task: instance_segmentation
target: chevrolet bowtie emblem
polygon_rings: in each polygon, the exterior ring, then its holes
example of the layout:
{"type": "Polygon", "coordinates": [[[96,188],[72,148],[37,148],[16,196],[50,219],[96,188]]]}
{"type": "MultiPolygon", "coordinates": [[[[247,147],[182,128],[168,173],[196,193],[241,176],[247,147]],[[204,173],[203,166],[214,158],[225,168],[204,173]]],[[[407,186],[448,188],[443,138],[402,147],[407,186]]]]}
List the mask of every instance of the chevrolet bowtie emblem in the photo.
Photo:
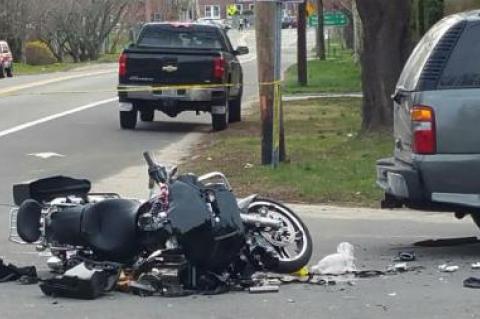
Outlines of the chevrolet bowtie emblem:
{"type": "Polygon", "coordinates": [[[172,65],[169,65],[162,67],[162,70],[166,72],[170,72],[168,73],[174,72],[178,70],[178,67],[172,65]]]}

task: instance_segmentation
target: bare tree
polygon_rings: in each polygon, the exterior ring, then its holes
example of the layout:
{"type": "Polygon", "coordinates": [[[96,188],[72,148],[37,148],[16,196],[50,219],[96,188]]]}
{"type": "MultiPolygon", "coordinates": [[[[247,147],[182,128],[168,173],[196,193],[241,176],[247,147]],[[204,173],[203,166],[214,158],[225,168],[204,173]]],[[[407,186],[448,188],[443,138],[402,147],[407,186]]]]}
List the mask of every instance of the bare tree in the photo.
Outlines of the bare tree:
{"type": "Polygon", "coordinates": [[[65,54],[70,55],[75,63],[77,62],[97,59],[104,48],[106,40],[115,28],[122,29],[119,26],[127,5],[133,2],[128,0],[47,0],[40,11],[37,19],[37,23],[39,36],[49,47],[57,58],[62,61],[65,54]]]}
{"type": "Polygon", "coordinates": [[[24,60],[24,50],[27,33],[27,29],[30,23],[32,12],[33,14],[34,0],[0,0],[0,38],[5,39],[8,41],[16,59],[22,61],[24,60]]]}
{"type": "Polygon", "coordinates": [[[316,1],[317,5],[317,16],[318,20],[316,32],[316,57],[320,59],[321,60],[326,60],[325,44],[324,23],[324,7],[323,0],[318,0],[316,1]]]}
{"type": "Polygon", "coordinates": [[[411,2],[404,0],[357,0],[357,8],[363,23],[364,43],[363,52],[361,56],[363,93],[364,93],[363,112],[363,129],[372,130],[390,129],[393,121],[392,103],[390,97],[394,93],[395,86],[404,64],[411,50],[410,31],[410,24],[411,2]]]}

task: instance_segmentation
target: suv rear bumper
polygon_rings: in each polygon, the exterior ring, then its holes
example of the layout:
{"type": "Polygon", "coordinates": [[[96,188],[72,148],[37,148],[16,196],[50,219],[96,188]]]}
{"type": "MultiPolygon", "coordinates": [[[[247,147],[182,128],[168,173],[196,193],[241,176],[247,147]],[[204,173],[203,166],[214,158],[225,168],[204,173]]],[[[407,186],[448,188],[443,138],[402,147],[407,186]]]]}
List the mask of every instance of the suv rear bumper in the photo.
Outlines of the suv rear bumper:
{"type": "Polygon", "coordinates": [[[385,191],[385,193],[395,197],[400,200],[417,201],[425,201],[425,190],[423,189],[418,171],[412,166],[398,161],[393,158],[388,158],[377,161],[376,170],[377,168],[377,185],[385,191]]]}
{"type": "MultiPolygon", "coordinates": [[[[447,175],[448,166],[443,166],[447,161],[444,156],[430,156],[429,161],[420,161],[418,165],[422,173],[415,167],[392,158],[388,158],[377,161],[376,169],[377,171],[377,185],[385,191],[385,199],[382,203],[382,207],[387,208],[398,208],[405,206],[415,209],[420,209],[444,211],[458,211],[476,209],[480,208],[480,194],[464,193],[460,193],[461,189],[454,187],[457,192],[449,192],[444,188],[452,185],[446,185],[446,181],[436,180],[437,184],[432,184],[433,181],[426,175],[438,176],[447,175]]],[[[452,181],[456,179],[450,176],[445,176],[452,181]]]]}

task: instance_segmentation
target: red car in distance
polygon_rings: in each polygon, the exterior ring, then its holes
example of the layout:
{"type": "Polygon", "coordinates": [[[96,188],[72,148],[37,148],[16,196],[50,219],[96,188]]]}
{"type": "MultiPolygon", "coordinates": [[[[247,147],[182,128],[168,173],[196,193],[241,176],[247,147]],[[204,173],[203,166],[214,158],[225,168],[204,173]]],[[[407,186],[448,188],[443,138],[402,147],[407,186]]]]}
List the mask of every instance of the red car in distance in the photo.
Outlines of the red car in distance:
{"type": "Polygon", "coordinates": [[[7,42],[5,41],[0,41],[0,78],[4,78],[5,76],[9,77],[13,77],[13,57],[10,49],[7,42]]]}

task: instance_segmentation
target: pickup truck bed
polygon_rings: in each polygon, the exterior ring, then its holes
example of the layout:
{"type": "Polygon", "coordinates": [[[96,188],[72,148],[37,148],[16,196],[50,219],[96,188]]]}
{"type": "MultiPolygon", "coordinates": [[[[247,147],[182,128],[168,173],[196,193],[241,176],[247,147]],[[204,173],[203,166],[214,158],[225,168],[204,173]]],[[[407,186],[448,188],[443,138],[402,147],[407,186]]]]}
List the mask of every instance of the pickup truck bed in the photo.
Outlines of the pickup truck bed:
{"type": "Polygon", "coordinates": [[[236,55],[248,52],[246,48],[233,50],[225,30],[213,25],[188,24],[152,23],[145,25],[140,34],[137,43],[124,50],[119,60],[119,79],[118,92],[120,104],[120,126],[125,129],[133,129],[136,125],[138,113],[143,121],[153,121],[155,109],[173,117],[184,111],[207,112],[212,113],[212,125],[214,130],[224,130],[230,122],[239,121],[241,117],[242,79],[242,70],[236,55]]]}

